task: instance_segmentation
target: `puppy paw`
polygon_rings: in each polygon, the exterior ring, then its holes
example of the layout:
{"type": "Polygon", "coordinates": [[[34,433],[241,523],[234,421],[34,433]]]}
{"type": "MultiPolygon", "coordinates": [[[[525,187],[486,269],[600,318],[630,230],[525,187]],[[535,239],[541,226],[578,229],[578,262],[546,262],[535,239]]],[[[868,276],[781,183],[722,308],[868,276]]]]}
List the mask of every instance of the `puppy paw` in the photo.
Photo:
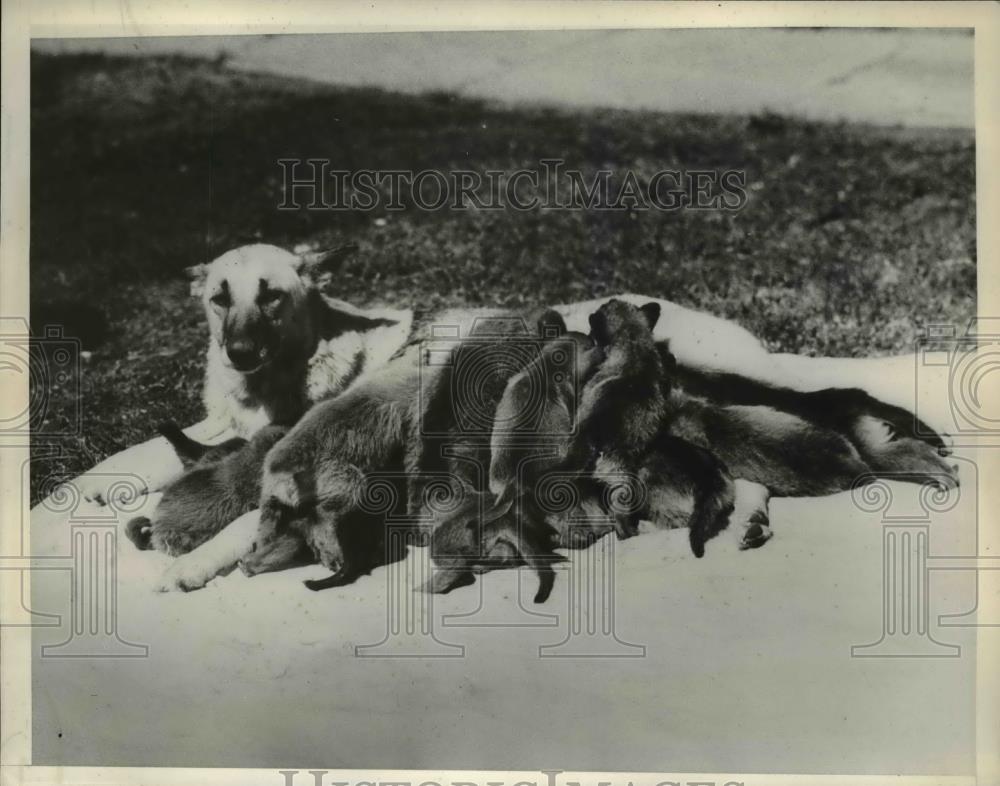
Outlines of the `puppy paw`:
{"type": "Polygon", "coordinates": [[[154,588],[156,592],[188,592],[203,588],[213,576],[207,574],[199,568],[198,564],[193,564],[183,557],[176,560],[165,572],[154,588]]]}
{"type": "Polygon", "coordinates": [[[739,545],[740,550],[756,549],[762,546],[773,537],[773,533],[767,523],[753,522],[745,531],[739,545]]]}

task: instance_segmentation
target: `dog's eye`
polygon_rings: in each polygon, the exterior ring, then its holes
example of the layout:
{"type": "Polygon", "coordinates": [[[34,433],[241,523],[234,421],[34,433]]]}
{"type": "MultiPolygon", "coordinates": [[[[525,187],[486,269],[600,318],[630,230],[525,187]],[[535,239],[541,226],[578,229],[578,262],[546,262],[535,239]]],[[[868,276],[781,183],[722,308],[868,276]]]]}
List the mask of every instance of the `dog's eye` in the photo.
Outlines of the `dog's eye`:
{"type": "Polygon", "coordinates": [[[228,308],[232,302],[229,294],[226,290],[221,290],[210,297],[210,301],[212,304],[220,308],[228,308]]]}
{"type": "Polygon", "coordinates": [[[259,300],[261,306],[275,306],[283,300],[285,293],[280,290],[268,290],[261,293],[259,300]]]}

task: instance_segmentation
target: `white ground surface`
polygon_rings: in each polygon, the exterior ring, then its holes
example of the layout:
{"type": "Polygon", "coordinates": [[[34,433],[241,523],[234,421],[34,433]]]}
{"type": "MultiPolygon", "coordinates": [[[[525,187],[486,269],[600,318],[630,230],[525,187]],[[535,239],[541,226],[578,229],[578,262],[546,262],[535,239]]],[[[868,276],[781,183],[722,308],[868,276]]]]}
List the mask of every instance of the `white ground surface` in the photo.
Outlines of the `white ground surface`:
{"type": "MultiPolygon", "coordinates": [[[[479,585],[433,601],[436,639],[465,647],[462,658],[358,658],[354,648],[386,638],[388,568],[345,588],[312,594],[299,582],[325,573],[319,566],[247,579],[239,571],[191,594],[154,594],[149,588],[169,559],[137,550],[122,536],[118,545],[119,635],[149,646],[148,658],[59,659],[38,657],[38,645],[66,640],[71,619],[68,572],[38,572],[32,587],[32,610],[63,615],[61,627],[35,631],[33,762],[70,764],[349,768],[539,768],[757,772],[956,773],[973,770],[975,635],[971,628],[938,627],[937,614],[967,611],[976,604],[973,573],[934,571],[931,580],[931,631],[938,640],[962,646],[959,658],[851,658],[851,646],[876,641],[882,628],[882,516],[858,509],[848,493],[820,500],[777,500],[772,506],[776,537],[758,552],[739,552],[728,533],[711,543],[704,560],[693,559],[683,531],[649,533],[614,546],[616,629],[620,640],[645,646],[644,658],[539,658],[539,647],[566,639],[571,581],[562,573],[545,611],[557,615],[556,627],[441,627],[441,615],[473,611],[479,601],[479,585]]],[[[930,518],[931,555],[975,554],[975,468],[964,461],[958,507],[930,518]]],[[[529,598],[536,580],[524,570],[488,574],[481,584],[484,599],[499,617],[517,616],[517,579],[529,598]]],[[[34,554],[66,554],[70,545],[65,518],[37,512],[32,522],[34,554]]],[[[916,488],[893,484],[892,515],[920,511],[916,488]]],[[[415,550],[405,564],[411,582],[421,569],[415,550]]],[[[597,550],[576,555],[574,565],[597,560],[597,550]]],[[[588,653],[598,645],[573,638],[588,653]]]]}

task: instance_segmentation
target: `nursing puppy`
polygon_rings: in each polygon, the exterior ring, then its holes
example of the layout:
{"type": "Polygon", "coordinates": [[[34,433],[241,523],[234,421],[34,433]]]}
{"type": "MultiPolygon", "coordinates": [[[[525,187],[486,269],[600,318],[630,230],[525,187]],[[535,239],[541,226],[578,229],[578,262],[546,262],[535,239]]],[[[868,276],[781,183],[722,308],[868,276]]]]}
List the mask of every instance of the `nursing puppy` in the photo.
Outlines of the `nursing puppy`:
{"type": "Polygon", "coordinates": [[[554,550],[559,544],[558,532],[543,520],[515,510],[514,506],[526,497],[510,495],[496,501],[490,493],[469,492],[459,507],[434,529],[431,540],[432,556],[436,566],[431,579],[421,588],[426,592],[443,593],[473,583],[475,574],[499,568],[527,565],[534,570],[540,581],[533,602],[542,603],[548,599],[554,586],[555,574],[552,565],[565,559],[554,550]]]}
{"type": "Polygon", "coordinates": [[[186,437],[175,423],[161,425],[161,433],[169,440],[186,469],[181,476],[166,486],[161,499],[151,517],[133,518],[126,526],[126,535],[141,550],[155,549],[176,556],[191,551],[215,535],[236,518],[258,506],[261,488],[261,473],[266,453],[286,434],[287,429],[277,426],[269,426],[262,429],[249,440],[235,438],[215,446],[202,445],[186,437]]]}
{"type": "MultiPolygon", "coordinates": [[[[713,405],[731,407],[760,407],[756,412],[779,412],[794,416],[819,428],[832,430],[848,440],[871,472],[877,475],[917,483],[933,483],[947,488],[957,486],[957,467],[946,459],[952,452],[941,437],[910,411],[882,402],[859,388],[830,388],[809,392],[803,392],[768,384],[737,375],[705,371],[676,365],[673,374],[677,389],[682,390],[686,396],[711,401],[713,405]]],[[[669,346],[660,341],[660,350],[669,356],[669,346]]]]}
{"type": "Polygon", "coordinates": [[[570,427],[558,421],[570,416],[572,407],[559,399],[558,388],[548,385],[552,377],[568,376],[575,368],[576,350],[571,341],[548,341],[557,325],[565,330],[561,317],[549,310],[544,313],[487,323],[456,349],[451,362],[430,385],[422,414],[415,482],[411,486],[411,509],[424,508],[433,523],[430,545],[436,568],[423,590],[440,593],[474,582],[475,572],[526,564],[534,569],[540,581],[534,602],[546,601],[556,578],[551,564],[563,559],[553,551],[557,533],[540,517],[525,515],[521,507],[530,496],[522,491],[531,485],[528,477],[519,477],[520,461],[548,455],[538,439],[554,438],[553,448],[570,433],[570,427]],[[457,503],[449,504],[445,511],[428,509],[421,503],[427,496],[421,478],[447,478],[457,503]],[[527,409],[512,403],[511,391],[521,392],[526,384],[531,389],[526,395],[539,394],[552,405],[527,409]],[[460,409],[473,384],[478,419],[460,409]],[[525,437],[530,443],[505,452],[499,446],[505,437],[512,442],[525,437]],[[489,489],[483,488],[488,473],[489,489]]]}
{"type": "Polygon", "coordinates": [[[356,385],[341,395],[314,406],[266,456],[260,498],[261,520],[253,548],[239,563],[247,575],[278,569],[294,542],[302,543],[333,574],[325,580],[305,582],[312,591],[347,584],[393,558],[386,550],[386,518],[406,511],[406,478],[404,463],[411,427],[413,401],[417,398],[419,347],[412,347],[387,365],[382,374],[356,385]]]}
{"type": "Polygon", "coordinates": [[[605,352],[586,334],[567,331],[563,319],[550,309],[539,320],[539,333],[552,337],[541,349],[536,359],[509,380],[498,403],[491,434],[489,488],[496,497],[503,497],[515,485],[524,493],[531,491],[533,480],[564,462],[574,433],[580,391],[605,359],[605,352]]]}
{"type": "MultiPolygon", "coordinates": [[[[953,488],[958,486],[957,466],[945,459],[951,454],[943,439],[912,413],[879,400],[858,388],[828,388],[808,393],[775,386],[737,375],[708,372],[688,367],[673,366],[674,392],[668,408],[672,413],[671,432],[712,451],[724,461],[735,478],[758,485],[767,490],[751,515],[739,547],[756,549],[772,537],[767,501],[770,496],[817,496],[839,492],[881,478],[953,488]]],[[[665,341],[658,344],[668,366],[674,365],[665,341]]]]}
{"type": "Polygon", "coordinates": [[[652,333],[660,314],[660,306],[653,302],[640,307],[612,299],[590,316],[591,336],[606,358],[583,389],[576,437],[566,458],[570,467],[593,473],[596,480],[608,486],[612,496],[604,498],[619,538],[636,534],[640,519],[665,528],[688,525],[690,547],[697,558],[703,556],[705,543],[726,527],[733,508],[733,483],[724,465],[709,451],[688,441],[665,428],[672,380],[652,333]]]}
{"type": "Polygon", "coordinates": [[[569,453],[574,441],[582,391],[606,359],[605,351],[589,335],[567,329],[562,317],[556,311],[548,310],[539,321],[540,333],[551,337],[534,361],[509,381],[498,405],[491,436],[490,453],[489,489],[497,501],[497,510],[505,512],[496,526],[509,528],[519,520],[521,527],[552,531],[560,548],[584,548],[615,528],[600,505],[606,489],[590,474],[570,467],[569,453]]]}

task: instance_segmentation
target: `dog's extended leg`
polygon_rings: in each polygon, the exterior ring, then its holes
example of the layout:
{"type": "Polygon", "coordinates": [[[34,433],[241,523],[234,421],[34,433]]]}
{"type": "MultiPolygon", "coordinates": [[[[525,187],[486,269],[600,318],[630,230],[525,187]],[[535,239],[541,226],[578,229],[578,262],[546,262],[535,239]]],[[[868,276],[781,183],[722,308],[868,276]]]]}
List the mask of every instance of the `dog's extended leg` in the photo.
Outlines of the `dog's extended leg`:
{"type": "MultiPolygon", "coordinates": [[[[168,440],[163,437],[157,437],[127,449],[111,456],[71,482],[87,501],[106,504],[109,491],[112,487],[127,488],[130,493],[142,494],[160,490],[183,471],[184,467],[168,440]]],[[[206,444],[215,444],[235,436],[230,426],[215,420],[205,420],[183,430],[188,438],[206,444]]]]}
{"type": "Polygon", "coordinates": [[[189,591],[201,588],[213,578],[234,568],[241,558],[252,549],[258,530],[260,514],[259,510],[253,510],[239,517],[213,538],[187,554],[177,558],[161,578],[156,588],[159,592],[189,591]]]}
{"type": "Polygon", "coordinates": [[[184,466],[187,467],[201,459],[208,449],[208,445],[192,440],[175,422],[167,422],[160,425],[158,429],[163,437],[168,440],[184,466]]]}
{"type": "Polygon", "coordinates": [[[801,390],[815,390],[827,387],[843,388],[852,387],[860,388],[881,401],[911,412],[940,434],[951,432],[955,427],[951,395],[950,366],[923,365],[920,357],[912,354],[877,358],[819,358],[788,354],[771,355],[775,367],[767,381],[801,390]]]}

